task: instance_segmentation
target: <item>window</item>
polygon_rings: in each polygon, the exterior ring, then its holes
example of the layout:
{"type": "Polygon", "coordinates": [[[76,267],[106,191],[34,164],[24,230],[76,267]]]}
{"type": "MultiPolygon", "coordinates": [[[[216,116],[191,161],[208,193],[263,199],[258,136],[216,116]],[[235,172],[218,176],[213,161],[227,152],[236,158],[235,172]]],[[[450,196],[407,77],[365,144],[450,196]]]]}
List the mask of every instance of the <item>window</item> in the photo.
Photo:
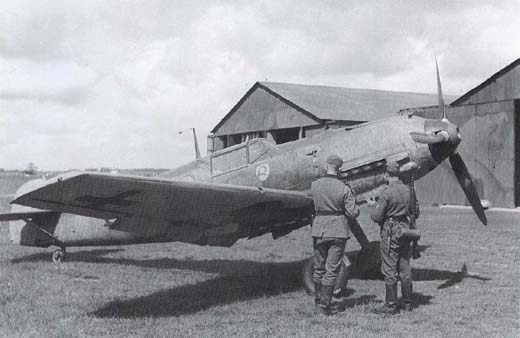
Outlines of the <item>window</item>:
{"type": "Polygon", "coordinates": [[[226,149],[221,153],[216,153],[211,156],[211,167],[212,175],[216,175],[247,165],[248,161],[248,154],[247,143],[236,147],[231,147],[226,149]]]}
{"type": "Polygon", "coordinates": [[[273,142],[266,139],[254,139],[247,142],[215,152],[211,156],[211,172],[213,176],[217,175],[240,168],[256,161],[259,159],[275,146],[273,142]]]}

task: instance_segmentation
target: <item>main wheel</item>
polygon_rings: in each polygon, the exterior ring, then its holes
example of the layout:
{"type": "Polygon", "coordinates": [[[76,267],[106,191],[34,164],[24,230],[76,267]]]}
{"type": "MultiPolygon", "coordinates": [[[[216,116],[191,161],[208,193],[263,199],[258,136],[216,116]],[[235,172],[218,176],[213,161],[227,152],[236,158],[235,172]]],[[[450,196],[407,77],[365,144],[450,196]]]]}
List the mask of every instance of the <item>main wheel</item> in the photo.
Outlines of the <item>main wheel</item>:
{"type": "MultiPolygon", "coordinates": [[[[308,294],[314,294],[314,284],[313,280],[314,262],[314,258],[312,257],[307,260],[303,266],[302,271],[302,276],[303,284],[308,294]]],[[[339,273],[338,274],[337,280],[335,288],[335,293],[342,291],[346,288],[348,281],[348,268],[342,259],[339,273]]]]}
{"type": "Polygon", "coordinates": [[[57,264],[58,263],[60,263],[65,259],[66,253],[64,249],[57,249],[53,252],[52,257],[52,261],[57,264]]]}

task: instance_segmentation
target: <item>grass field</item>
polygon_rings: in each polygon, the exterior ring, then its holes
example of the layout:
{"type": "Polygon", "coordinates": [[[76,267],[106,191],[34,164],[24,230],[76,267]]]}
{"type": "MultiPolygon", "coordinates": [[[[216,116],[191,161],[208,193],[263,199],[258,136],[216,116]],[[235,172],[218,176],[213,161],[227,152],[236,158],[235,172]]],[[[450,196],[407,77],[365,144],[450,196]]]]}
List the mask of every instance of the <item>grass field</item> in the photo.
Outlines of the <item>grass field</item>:
{"type": "MultiPolygon", "coordinates": [[[[418,307],[412,313],[403,313],[393,317],[376,316],[370,310],[381,305],[384,297],[383,282],[355,277],[349,283],[350,294],[343,302],[347,310],[329,319],[313,316],[313,298],[304,291],[300,278],[300,270],[304,259],[311,255],[308,228],[303,228],[275,241],[268,236],[238,242],[231,248],[201,247],[177,243],[120,247],[70,248],[68,261],[58,266],[51,263],[50,250],[14,246],[7,242],[7,227],[1,228],[0,262],[0,336],[11,337],[412,337],[519,337],[520,213],[488,211],[489,225],[483,228],[469,209],[424,208],[419,224],[423,233],[422,258],[413,262],[414,294],[418,307]],[[469,273],[460,272],[464,263],[469,273]]],[[[371,225],[370,238],[377,239],[376,227],[371,225]]],[[[350,250],[357,248],[353,241],[348,244],[350,250]]]]}

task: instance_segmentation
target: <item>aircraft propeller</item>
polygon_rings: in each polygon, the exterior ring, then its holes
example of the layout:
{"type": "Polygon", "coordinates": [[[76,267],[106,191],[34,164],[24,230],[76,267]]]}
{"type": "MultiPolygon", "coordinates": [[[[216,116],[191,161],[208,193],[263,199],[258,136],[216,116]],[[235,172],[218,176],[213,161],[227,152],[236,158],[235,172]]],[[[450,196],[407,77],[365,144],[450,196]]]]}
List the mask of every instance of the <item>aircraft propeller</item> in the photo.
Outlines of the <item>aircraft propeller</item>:
{"type": "Polygon", "coordinates": [[[434,144],[442,142],[447,141],[445,135],[443,134],[430,134],[415,132],[411,132],[410,134],[412,138],[415,142],[426,144],[434,144]]]}
{"type": "Polygon", "coordinates": [[[467,168],[462,158],[456,149],[461,140],[458,128],[447,119],[445,105],[442,96],[442,91],[438,68],[436,60],[439,108],[443,111],[442,119],[430,123],[431,126],[435,126],[434,130],[429,133],[411,132],[410,135],[413,140],[419,143],[428,144],[434,158],[440,161],[448,157],[454,173],[460,185],[472,207],[481,222],[487,226],[487,219],[477,191],[467,168]]]}
{"type": "Polygon", "coordinates": [[[449,157],[450,163],[460,185],[471,205],[481,222],[485,225],[487,225],[487,219],[479,197],[478,193],[469,173],[465,164],[462,158],[459,153],[456,152],[449,157]]]}

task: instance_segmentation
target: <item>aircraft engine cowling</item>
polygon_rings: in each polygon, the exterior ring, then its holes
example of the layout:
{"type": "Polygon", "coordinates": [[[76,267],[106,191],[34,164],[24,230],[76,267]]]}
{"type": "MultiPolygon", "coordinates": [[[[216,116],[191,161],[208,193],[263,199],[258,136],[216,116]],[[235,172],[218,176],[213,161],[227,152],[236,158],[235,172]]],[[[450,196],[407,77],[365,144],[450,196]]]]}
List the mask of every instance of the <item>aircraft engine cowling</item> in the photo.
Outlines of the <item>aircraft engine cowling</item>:
{"type": "Polygon", "coordinates": [[[351,172],[348,173],[341,178],[345,180],[355,192],[358,203],[368,198],[373,197],[374,193],[378,193],[375,189],[379,188],[383,186],[387,183],[384,173],[384,167],[381,165],[380,165],[369,168],[369,170],[361,171],[355,173],[351,172]]]}
{"type": "Polygon", "coordinates": [[[383,172],[378,174],[366,175],[365,177],[361,177],[351,180],[346,181],[355,191],[358,196],[364,193],[372,190],[375,188],[386,184],[386,180],[383,172]]]}

